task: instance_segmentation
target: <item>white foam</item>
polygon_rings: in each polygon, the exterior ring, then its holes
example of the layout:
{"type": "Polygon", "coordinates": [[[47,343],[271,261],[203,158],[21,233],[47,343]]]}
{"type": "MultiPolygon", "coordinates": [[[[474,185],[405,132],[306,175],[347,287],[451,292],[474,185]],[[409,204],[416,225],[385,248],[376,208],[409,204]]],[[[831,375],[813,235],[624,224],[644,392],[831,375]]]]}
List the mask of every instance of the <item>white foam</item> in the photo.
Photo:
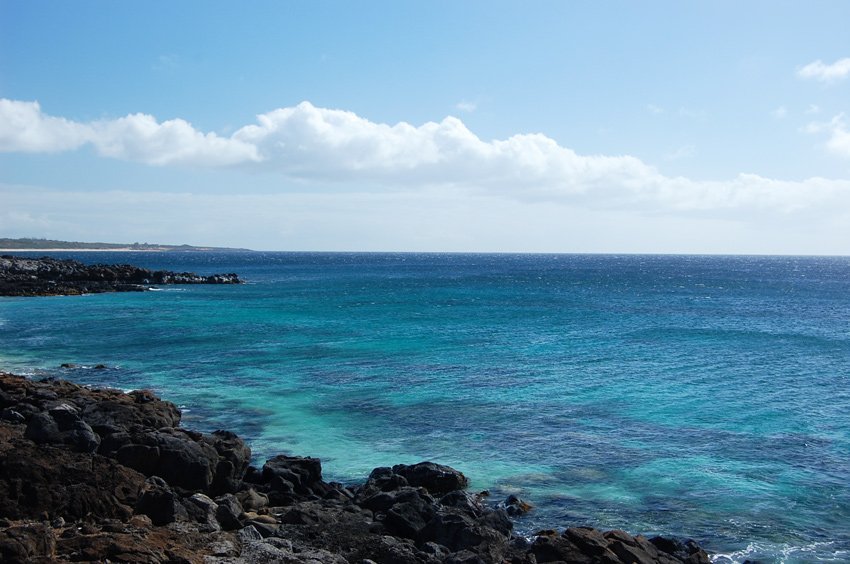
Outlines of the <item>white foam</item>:
{"type": "Polygon", "coordinates": [[[775,546],[750,543],[744,549],[727,553],[717,553],[710,555],[711,561],[716,564],[727,564],[740,563],[749,559],[760,560],[768,558],[780,564],[790,564],[815,561],[820,562],[847,562],[850,555],[850,550],[829,550],[836,544],[831,541],[815,542],[800,546],[779,545],[775,546]]]}

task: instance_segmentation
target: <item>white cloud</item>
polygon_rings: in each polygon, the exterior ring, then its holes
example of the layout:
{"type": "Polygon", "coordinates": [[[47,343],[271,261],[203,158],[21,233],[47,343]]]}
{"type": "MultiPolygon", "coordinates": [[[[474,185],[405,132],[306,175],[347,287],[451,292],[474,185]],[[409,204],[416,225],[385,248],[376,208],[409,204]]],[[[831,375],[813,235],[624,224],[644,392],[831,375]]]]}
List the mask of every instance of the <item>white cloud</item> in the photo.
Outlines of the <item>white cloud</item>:
{"type": "MultiPolygon", "coordinates": [[[[850,181],[814,178],[793,183],[743,173],[730,180],[708,182],[664,175],[641,160],[627,155],[581,155],[542,134],[518,134],[503,140],[483,141],[454,116],[417,126],[402,122],[393,125],[373,122],[348,111],[319,108],[307,102],[259,115],[256,123],[239,128],[230,137],[201,132],[181,118],[160,122],[150,115],[134,114],[118,119],[79,123],[43,114],[36,103],[4,100],[0,108],[0,149],[7,151],[67,151],[89,143],[103,156],[159,165],[227,166],[266,171],[285,180],[301,180],[310,188],[328,182],[346,186],[382,186],[383,193],[425,190],[436,187],[532,202],[564,202],[588,208],[728,214],[732,210],[765,210],[784,213],[832,205],[849,205],[850,181]]],[[[828,145],[835,153],[850,153],[844,122],[837,118],[828,129],[833,133],[828,145]]],[[[694,148],[682,147],[674,156],[680,158],[690,155],[694,148]]]]}
{"type": "Polygon", "coordinates": [[[772,111],[771,113],[774,117],[778,119],[782,119],[786,117],[788,113],[787,107],[783,106],[779,106],[779,107],[772,111]]]}
{"type": "Polygon", "coordinates": [[[647,104],[646,109],[651,113],[655,115],[659,115],[664,113],[665,112],[664,108],[658,106],[653,104],[647,104]]]}
{"type": "Polygon", "coordinates": [[[844,114],[840,113],[828,122],[813,122],[808,124],[804,129],[806,132],[815,134],[825,132],[829,134],[829,138],[826,143],[826,148],[832,153],[841,157],[850,158],[850,130],[848,130],[844,114]]]}
{"type": "Polygon", "coordinates": [[[818,105],[814,104],[810,104],[804,113],[808,115],[812,115],[817,114],[820,112],[820,108],[818,105]]]}
{"type": "Polygon", "coordinates": [[[811,79],[826,83],[831,83],[846,78],[850,75],[850,58],[842,58],[831,64],[823,63],[820,59],[806,65],[797,71],[798,77],[805,79],[811,79]]]}
{"type": "Polygon", "coordinates": [[[461,111],[471,113],[477,110],[477,103],[465,101],[461,101],[455,105],[455,108],[461,111]]]}
{"type": "Polygon", "coordinates": [[[194,129],[191,124],[181,119],[167,120],[159,124],[152,116],[144,114],[133,114],[116,120],[96,122],[89,126],[92,131],[92,142],[101,155],[157,165],[178,164],[188,164],[198,166],[224,166],[258,160],[256,147],[233,139],[220,137],[213,133],[202,133],[194,129]]]}
{"type": "Polygon", "coordinates": [[[256,148],[233,139],[219,137],[214,133],[201,133],[181,118],[160,123],[150,115],[133,114],[119,119],[80,123],[44,114],[38,103],[0,99],[0,152],[55,152],[73,150],[90,143],[103,156],[135,161],[156,165],[183,164],[202,166],[223,166],[257,160],[256,148]]]}
{"type": "Polygon", "coordinates": [[[83,125],[61,118],[47,116],[42,113],[38,102],[23,102],[4,99],[0,99],[0,152],[57,152],[76,149],[90,140],[90,129],[83,125]]]}

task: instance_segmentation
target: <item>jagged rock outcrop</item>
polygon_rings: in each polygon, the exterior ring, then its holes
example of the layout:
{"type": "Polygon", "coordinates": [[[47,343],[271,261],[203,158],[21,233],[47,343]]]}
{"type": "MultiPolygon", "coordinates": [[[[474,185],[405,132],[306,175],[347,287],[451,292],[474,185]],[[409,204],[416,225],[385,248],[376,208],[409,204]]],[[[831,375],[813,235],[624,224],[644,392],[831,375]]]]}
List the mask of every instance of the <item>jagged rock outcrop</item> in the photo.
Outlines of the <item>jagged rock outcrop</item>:
{"type": "Polygon", "coordinates": [[[237,284],[242,282],[236,274],[218,274],[203,276],[188,272],[154,271],[129,265],[110,265],[100,264],[88,266],[73,260],[61,260],[48,257],[36,258],[25,258],[3,255],[0,259],[0,296],[20,296],[75,295],[89,293],[132,291],[144,291],[152,285],[179,284],[237,284]]]}
{"type": "Polygon", "coordinates": [[[368,563],[386,564],[495,563],[537,564],[543,562],[697,564],[709,562],[706,553],[694,542],[583,528],[540,532],[531,539],[515,536],[509,511],[528,511],[531,506],[515,497],[495,506],[465,489],[469,481],[460,471],[431,462],[376,468],[359,487],[324,481],[320,459],[279,454],[260,467],[250,466],[250,449],[237,435],[224,431],[207,434],[179,428],[179,410],[145,390],[127,394],[114,390],[94,390],[63,381],[35,381],[0,373],[0,561],[14,562],[82,561],[237,563],[273,562],[325,564],[368,563]]]}

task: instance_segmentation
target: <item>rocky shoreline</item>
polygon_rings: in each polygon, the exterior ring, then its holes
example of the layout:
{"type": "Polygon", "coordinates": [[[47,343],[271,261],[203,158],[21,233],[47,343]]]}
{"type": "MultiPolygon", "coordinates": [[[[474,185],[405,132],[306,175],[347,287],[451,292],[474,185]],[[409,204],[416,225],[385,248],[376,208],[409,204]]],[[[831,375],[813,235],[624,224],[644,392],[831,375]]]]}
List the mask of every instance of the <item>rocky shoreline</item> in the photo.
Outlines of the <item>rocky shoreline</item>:
{"type": "Polygon", "coordinates": [[[283,455],[272,457],[260,468],[250,465],[251,450],[239,436],[225,430],[207,434],[180,428],[181,414],[175,405],[146,392],[93,389],[56,379],[36,381],[0,372],[0,562],[158,562],[226,564],[270,562],[324,564],[461,564],[507,562],[521,564],[552,562],[583,563],[708,563],[708,556],[695,542],[579,527],[541,531],[530,539],[513,534],[511,516],[527,511],[531,506],[513,496],[496,504],[483,493],[466,492],[467,479],[460,471],[430,462],[374,469],[363,484],[352,486],[323,481],[321,463],[317,458],[283,455]]]}
{"type": "Polygon", "coordinates": [[[108,265],[100,264],[88,266],[73,260],[61,260],[48,257],[34,258],[27,258],[4,255],[0,257],[0,296],[34,296],[77,295],[91,293],[142,291],[149,290],[151,285],[181,284],[238,284],[242,282],[237,275],[232,273],[203,276],[188,272],[154,271],[129,265],[108,265]]]}

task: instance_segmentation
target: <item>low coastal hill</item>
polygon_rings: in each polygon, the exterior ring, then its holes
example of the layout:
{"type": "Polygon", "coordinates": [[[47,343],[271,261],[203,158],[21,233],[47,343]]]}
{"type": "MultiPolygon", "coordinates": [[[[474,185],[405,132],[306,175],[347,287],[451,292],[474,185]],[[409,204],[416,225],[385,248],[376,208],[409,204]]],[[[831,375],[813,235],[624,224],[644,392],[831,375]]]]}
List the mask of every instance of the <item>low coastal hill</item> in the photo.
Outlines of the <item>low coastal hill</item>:
{"type": "Polygon", "coordinates": [[[28,296],[73,295],[92,293],[138,291],[148,290],[151,285],[182,284],[237,284],[242,283],[237,274],[232,273],[203,276],[188,272],[154,271],[129,265],[85,265],[75,260],[61,260],[48,257],[30,258],[2,255],[0,259],[0,296],[28,296]]]}
{"type": "Polygon", "coordinates": [[[466,491],[468,480],[460,471],[431,462],[376,468],[361,485],[347,485],[323,480],[321,462],[315,458],[287,455],[274,456],[259,467],[251,466],[251,448],[233,432],[200,433],[180,427],[181,411],[147,391],[92,389],[61,380],[36,381],[0,372],[0,561],[9,563],[62,561],[239,564],[275,562],[295,564],[462,564],[572,562],[577,563],[708,564],[708,556],[695,542],[578,527],[540,531],[530,539],[513,534],[513,517],[533,509],[514,495],[499,503],[488,501],[486,491],[476,494],[466,491]]]}
{"type": "Polygon", "coordinates": [[[189,252],[248,251],[248,249],[236,248],[183,245],[171,245],[144,243],[137,242],[130,244],[123,243],[77,242],[36,238],[0,238],[0,251],[125,251],[185,251],[189,252]]]}

